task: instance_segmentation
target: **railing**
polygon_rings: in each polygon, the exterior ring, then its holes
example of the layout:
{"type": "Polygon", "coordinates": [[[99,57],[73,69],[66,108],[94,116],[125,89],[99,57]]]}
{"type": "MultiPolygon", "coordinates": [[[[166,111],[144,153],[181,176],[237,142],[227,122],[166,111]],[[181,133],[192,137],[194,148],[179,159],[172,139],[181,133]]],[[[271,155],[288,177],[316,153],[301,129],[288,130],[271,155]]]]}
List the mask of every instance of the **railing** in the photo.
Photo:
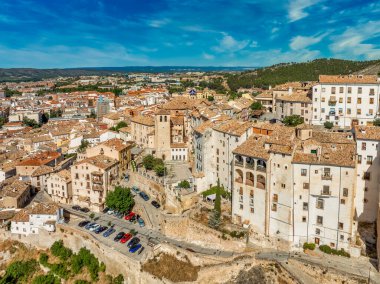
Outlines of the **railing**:
{"type": "Polygon", "coordinates": [[[255,164],[253,163],[248,163],[247,161],[246,166],[246,168],[254,169],[255,164]]]}
{"type": "Polygon", "coordinates": [[[241,161],[235,160],[235,165],[238,166],[242,166],[243,168],[244,164],[244,161],[241,161]]]}
{"type": "Polygon", "coordinates": [[[257,165],[256,169],[257,171],[266,172],[266,167],[261,165],[257,165]]]}
{"type": "Polygon", "coordinates": [[[332,175],[329,173],[325,173],[321,175],[322,180],[332,180],[332,175]]]}

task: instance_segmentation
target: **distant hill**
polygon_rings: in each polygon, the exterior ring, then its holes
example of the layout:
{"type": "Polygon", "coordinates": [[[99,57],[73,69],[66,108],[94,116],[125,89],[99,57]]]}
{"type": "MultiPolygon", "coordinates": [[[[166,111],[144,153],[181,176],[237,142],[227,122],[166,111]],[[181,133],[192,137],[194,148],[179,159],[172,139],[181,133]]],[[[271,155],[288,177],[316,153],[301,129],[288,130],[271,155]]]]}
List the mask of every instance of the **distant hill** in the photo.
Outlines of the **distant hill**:
{"type": "Polygon", "coordinates": [[[380,60],[366,61],[354,61],[335,59],[317,59],[312,61],[301,63],[283,63],[255,70],[256,71],[248,71],[233,75],[229,75],[227,82],[231,90],[235,91],[241,87],[245,88],[249,88],[253,86],[258,87],[266,87],[293,81],[317,81],[320,74],[333,75],[340,75],[355,73],[373,74],[377,75],[380,70],[380,60]]]}
{"type": "Polygon", "coordinates": [[[118,71],[105,70],[87,69],[45,69],[23,68],[0,68],[0,82],[13,81],[32,81],[50,78],[61,77],[59,76],[66,77],[87,76],[96,75],[110,75],[116,73],[123,73],[118,71]]]}

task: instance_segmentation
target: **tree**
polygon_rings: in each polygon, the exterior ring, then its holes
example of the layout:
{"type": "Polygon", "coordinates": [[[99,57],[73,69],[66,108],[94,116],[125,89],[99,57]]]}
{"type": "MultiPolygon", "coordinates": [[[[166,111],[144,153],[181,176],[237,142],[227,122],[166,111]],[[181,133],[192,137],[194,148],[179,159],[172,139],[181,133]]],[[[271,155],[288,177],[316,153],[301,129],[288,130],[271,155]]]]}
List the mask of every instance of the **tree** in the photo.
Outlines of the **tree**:
{"type": "Polygon", "coordinates": [[[34,128],[39,128],[40,126],[41,125],[37,123],[36,120],[32,119],[27,118],[29,117],[24,117],[23,120],[23,125],[28,126],[34,128]]]}
{"type": "Polygon", "coordinates": [[[261,103],[259,102],[255,102],[253,103],[252,103],[250,107],[252,111],[253,110],[261,110],[263,107],[261,103]]]}
{"type": "Polygon", "coordinates": [[[61,280],[57,277],[51,274],[46,274],[48,275],[41,275],[37,276],[33,279],[32,284],[60,284],[61,282],[61,280]]]}
{"type": "Polygon", "coordinates": [[[181,188],[190,188],[190,184],[189,181],[185,180],[182,181],[177,185],[181,188]]]}
{"type": "Polygon", "coordinates": [[[142,162],[144,167],[145,167],[146,170],[152,170],[154,168],[155,164],[155,159],[152,155],[148,155],[143,158],[143,162],[142,162]]]}
{"type": "Polygon", "coordinates": [[[218,179],[218,184],[216,187],[216,191],[215,193],[216,195],[214,203],[214,208],[211,213],[211,215],[209,219],[209,226],[215,229],[216,229],[220,226],[221,222],[221,191],[220,182],[218,179]]]}
{"type": "Polygon", "coordinates": [[[132,195],[129,188],[125,188],[120,186],[116,186],[114,190],[107,193],[106,199],[105,202],[107,206],[108,207],[116,210],[123,213],[131,210],[133,207],[135,203],[132,195]]]}
{"type": "Polygon", "coordinates": [[[286,116],[283,121],[286,126],[296,126],[303,123],[304,121],[303,117],[301,117],[298,115],[293,115],[289,116],[286,116]]]}
{"type": "Polygon", "coordinates": [[[213,102],[214,100],[214,96],[209,96],[207,97],[208,101],[213,102]]]}
{"type": "Polygon", "coordinates": [[[110,128],[110,130],[117,131],[118,133],[120,129],[124,127],[127,127],[127,123],[124,121],[120,121],[117,125],[110,128]]]}
{"type": "Polygon", "coordinates": [[[71,249],[65,247],[62,240],[58,240],[60,241],[55,241],[51,247],[50,250],[53,255],[59,258],[64,261],[68,260],[72,255],[73,253],[71,249]]]}
{"type": "Polygon", "coordinates": [[[374,120],[373,123],[374,126],[380,126],[380,119],[378,118],[374,120]]]}
{"type": "Polygon", "coordinates": [[[324,124],[324,127],[327,129],[332,129],[334,125],[333,122],[326,121],[324,124]]]}
{"type": "Polygon", "coordinates": [[[78,148],[77,152],[79,153],[83,153],[88,146],[89,146],[89,142],[87,140],[83,139],[81,140],[81,144],[78,148]]]}
{"type": "Polygon", "coordinates": [[[17,283],[27,283],[27,281],[38,269],[39,268],[38,263],[36,260],[32,259],[33,260],[19,261],[14,262],[7,267],[5,274],[1,280],[0,279],[0,284],[17,283]]]}
{"type": "Polygon", "coordinates": [[[158,165],[155,165],[154,170],[157,176],[161,177],[165,175],[166,175],[167,170],[165,166],[160,164],[156,164],[158,165]]]}

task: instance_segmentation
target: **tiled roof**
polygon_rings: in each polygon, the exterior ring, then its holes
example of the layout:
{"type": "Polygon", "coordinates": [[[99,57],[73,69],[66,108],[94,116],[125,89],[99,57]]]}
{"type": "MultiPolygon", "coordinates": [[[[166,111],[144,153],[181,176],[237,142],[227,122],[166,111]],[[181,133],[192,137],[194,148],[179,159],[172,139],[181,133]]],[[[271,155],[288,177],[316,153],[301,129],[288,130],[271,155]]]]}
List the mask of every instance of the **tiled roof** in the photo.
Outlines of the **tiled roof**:
{"type": "Polygon", "coordinates": [[[57,171],[57,175],[63,179],[67,182],[70,182],[71,180],[71,175],[70,171],[69,171],[65,169],[63,170],[62,170],[58,172],[57,171]]]}
{"type": "Polygon", "coordinates": [[[233,119],[231,119],[217,125],[213,127],[214,130],[236,136],[240,136],[244,134],[249,128],[252,128],[252,123],[250,122],[243,122],[233,119]]]}
{"type": "Polygon", "coordinates": [[[12,197],[16,198],[20,196],[27,190],[29,190],[29,184],[26,183],[20,180],[17,179],[12,182],[4,186],[0,191],[0,197],[12,197]]]}
{"type": "Polygon", "coordinates": [[[77,163],[77,165],[82,164],[88,163],[93,165],[99,168],[106,169],[107,169],[117,164],[118,162],[118,161],[108,157],[104,155],[98,155],[93,157],[87,158],[77,163]]]}
{"type": "Polygon", "coordinates": [[[265,148],[265,144],[266,138],[265,136],[257,135],[251,135],[248,139],[234,150],[233,151],[234,154],[239,154],[245,156],[246,156],[268,160],[270,156],[269,152],[265,148]]]}
{"type": "Polygon", "coordinates": [[[43,166],[39,166],[36,170],[33,171],[32,176],[33,177],[35,177],[43,175],[54,172],[54,168],[44,165],[41,165],[43,166]]]}
{"type": "Polygon", "coordinates": [[[134,143],[130,142],[126,142],[123,140],[117,138],[113,138],[113,139],[108,140],[100,144],[98,144],[98,146],[101,145],[105,145],[103,146],[109,147],[116,150],[117,151],[121,151],[129,147],[134,143]]]}
{"type": "Polygon", "coordinates": [[[357,126],[356,125],[355,130],[356,139],[365,140],[373,140],[380,141],[380,127],[374,126],[357,126]]]}
{"type": "Polygon", "coordinates": [[[153,117],[149,116],[145,116],[139,115],[132,118],[131,117],[131,122],[138,123],[136,124],[141,124],[149,126],[153,126],[155,125],[153,117]]]}
{"type": "Polygon", "coordinates": [[[343,83],[362,84],[374,84],[379,83],[379,82],[376,75],[320,75],[319,78],[319,82],[322,83],[326,83],[339,84],[343,83]]]}
{"type": "Polygon", "coordinates": [[[297,102],[306,103],[312,103],[311,99],[307,96],[307,93],[303,92],[296,92],[290,95],[287,95],[280,97],[277,98],[278,101],[297,102]]]}

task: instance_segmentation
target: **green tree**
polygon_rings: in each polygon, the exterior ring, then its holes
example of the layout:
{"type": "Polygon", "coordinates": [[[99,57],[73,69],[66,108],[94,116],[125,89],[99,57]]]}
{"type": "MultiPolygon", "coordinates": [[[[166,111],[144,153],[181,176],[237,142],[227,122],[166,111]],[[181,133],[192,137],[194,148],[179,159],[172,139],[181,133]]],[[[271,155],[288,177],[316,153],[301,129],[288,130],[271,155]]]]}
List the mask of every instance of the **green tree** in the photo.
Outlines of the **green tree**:
{"type": "Polygon", "coordinates": [[[119,274],[118,276],[114,278],[112,284],[123,284],[124,282],[124,278],[122,274],[119,274]]]}
{"type": "Polygon", "coordinates": [[[23,125],[26,126],[34,128],[39,128],[41,125],[40,124],[35,121],[37,120],[31,119],[27,118],[29,117],[24,117],[23,120],[23,125]]]}
{"type": "Polygon", "coordinates": [[[216,191],[215,193],[216,195],[214,203],[214,208],[211,212],[211,214],[209,220],[209,226],[215,229],[219,228],[219,227],[221,223],[221,191],[222,189],[220,185],[220,181],[218,179],[218,183],[216,187],[216,191]]]}
{"type": "Polygon", "coordinates": [[[214,96],[209,96],[207,97],[208,101],[213,102],[214,100],[214,96]]]}
{"type": "Polygon", "coordinates": [[[127,127],[127,123],[124,121],[119,122],[116,126],[114,126],[109,129],[115,131],[119,132],[120,129],[124,127],[127,127]]]}
{"type": "Polygon", "coordinates": [[[53,255],[59,258],[63,261],[65,261],[67,260],[71,257],[73,253],[71,249],[67,248],[63,245],[63,240],[58,240],[60,241],[55,241],[51,247],[50,250],[53,255]]]}
{"type": "Polygon", "coordinates": [[[373,123],[374,126],[380,126],[380,119],[378,118],[374,120],[373,123]]]}
{"type": "Polygon", "coordinates": [[[283,123],[287,126],[296,126],[302,124],[304,121],[303,117],[302,117],[298,115],[292,115],[290,116],[286,116],[283,121],[283,123]]]}
{"type": "Polygon", "coordinates": [[[83,153],[88,146],[89,146],[89,142],[87,140],[83,139],[82,138],[81,143],[77,150],[78,153],[83,153]]]}
{"type": "Polygon", "coordinates": [[[177,185],[181,188],[190,188],[191,185],[190,185],[189,181],[185,180],[182,181],[177,185]]]}
{"type": "Polygon", "coordinates": [[[38,263],[36,260],[32,259],[32,260],[21,261],[17,261],[10,264],[7,268],[5,274],[1,280],[0,279],[0,284],[19,283],[27,283],[27,282],[35,272],[39,270],[38,263]]]}
{"type": "Polygon", "coordinates": [[[155,164],[155,159],[152,155],[148,155],[143,158],[143,162],[142,162],[144,167],[145,167],[146,170],[152,170],[154,168],[155,164]]]}
{"type": "Polygon", "coordinates": [[[252,103],[250,107],[252,111],[253,110],[261,110],[263,107],[261,103],[259,102],[255,102],[253,103],[252,103]]]}
{"type": "Polygon", "coordinates": [[[166,175],[167,170],[165,166],[161,164],[158,164],[154,166],[154,170],[157,176],[161,177],[165,175],[166,175]]]}
{"type": "Polygon", "coordinates": [[[105,202],[107,206],[108,207],[116,210],[123,213],[131,210],[135,204],[134,199],[129,188],[125,188],[120,186],[116,186],[114,190],[115,191],[109,191],[107,194],[105,202]]]}
{"type": "Polygon", "coordinates": [[[61,280],[57,277],[51,274],[46,274],[48,275],[41,275],[37,276],[33,279],[32,284],[60,284],[61,282],[61,280]]]}
{"type": "Polygon", "coordinates": [[[334,125],[333,122],[326,121],[324,124],[324,127],[327,129],[332,129],[334,125]]]}

